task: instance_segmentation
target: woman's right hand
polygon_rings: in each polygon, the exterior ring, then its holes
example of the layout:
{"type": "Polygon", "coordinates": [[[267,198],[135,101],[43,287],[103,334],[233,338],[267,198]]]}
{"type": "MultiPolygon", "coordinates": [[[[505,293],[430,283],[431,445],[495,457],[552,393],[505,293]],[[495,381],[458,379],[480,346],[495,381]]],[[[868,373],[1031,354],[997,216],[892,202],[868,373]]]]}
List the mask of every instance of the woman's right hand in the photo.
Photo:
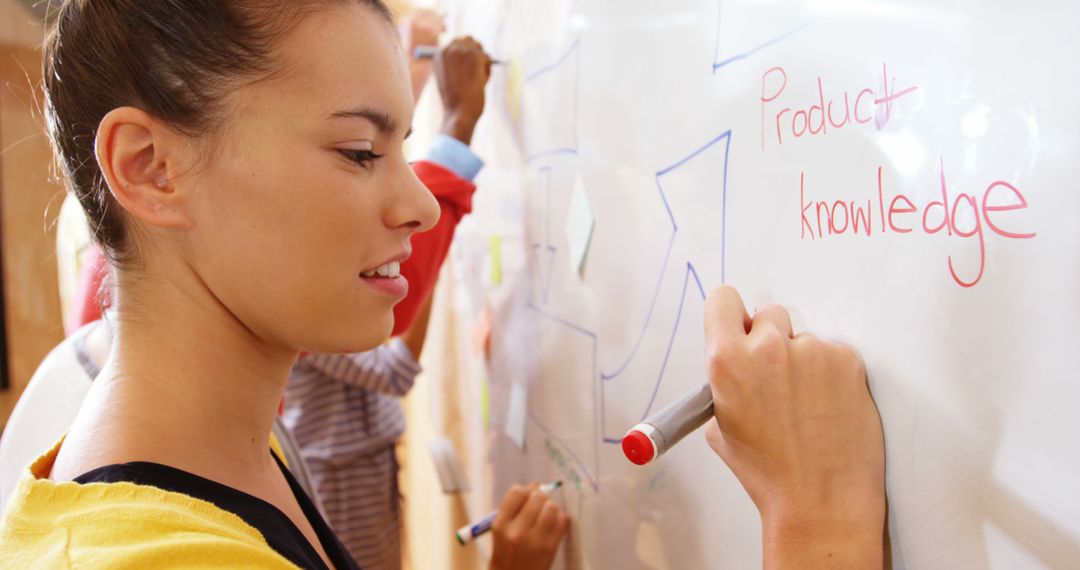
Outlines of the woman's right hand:
{"type": "Polygon", "coordinates": [[[549,570],[559,545],[569,527],[570,519],[547,495],[539,490],[539,484],[534,484],[527,486],[515,485],[507,492],[502,501],[492,528],[494,544],[490,570],[549,570]]]}
{"type": "Polygon", "coordinates": [[[435,62],[435,73],[443,103],[445,115],[443,133],[453,137],[468,145],[471,141],[473,130],[485,107],[485,87],[491,73],[492,60],[484,51],[480,43],[470,37],[456,39],[438,53],[435,62]]]}
{"type": "Polygon", "coordinates": [[[750,318],[736,289],[725,285],[711,294],[706,302],[705,319],[708,374],[713,392],[716,421],[710,423],[706,436],[712,448],[728,464],[756,505],[762,518],[766,568],[784,567],[794,561],[806,567],[881,567],[885,510],[883,433],[879,415],[867,386],[865,369],[859,354],[851,347],[823,341],[806,333],[794,335],[787,311],[774,305],[761,308],[750,318]]]}

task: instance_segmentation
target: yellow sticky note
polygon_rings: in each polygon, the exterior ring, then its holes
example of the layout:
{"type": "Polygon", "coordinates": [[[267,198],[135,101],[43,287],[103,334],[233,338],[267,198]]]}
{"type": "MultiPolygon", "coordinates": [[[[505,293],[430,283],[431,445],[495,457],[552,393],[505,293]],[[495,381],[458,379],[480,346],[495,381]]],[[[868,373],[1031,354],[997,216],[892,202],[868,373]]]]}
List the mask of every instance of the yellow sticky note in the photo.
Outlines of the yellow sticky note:
{"type": "Polygon", "coordinates": [[[519,58],[512,58],[507,66],[506,89],[506,101],[511,118],[514,123],[518,123],[520,118],[522,97],[525,79],[524,72],[519,58]]]}
{"type": "Polygon", "coordinates": [[[492,284],[496,286],[501,285],[502,281],[501,254],[501,237],[497,235],[493,235],[490,239],[491,273],[491,278],[492,284]]]}
{"type": "Polygon", "coordinates": [[[490,429],[490,388],[489,383],[486,377],[481,377],[480,388],[480,406],[484,430],[487,431],[490,429]]]}

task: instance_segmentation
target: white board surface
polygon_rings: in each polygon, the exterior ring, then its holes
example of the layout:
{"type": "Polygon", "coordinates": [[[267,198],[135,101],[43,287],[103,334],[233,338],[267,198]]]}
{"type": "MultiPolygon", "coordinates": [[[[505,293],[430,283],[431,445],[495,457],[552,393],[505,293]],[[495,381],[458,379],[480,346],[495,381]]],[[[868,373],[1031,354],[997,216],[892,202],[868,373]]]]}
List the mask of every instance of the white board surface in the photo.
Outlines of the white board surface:
{"type": "Polygon", "coordinates": [[[1080,366],[1080,85],[1074,61],[1080,52],[1080,5],[1074,2],[956,1],[461,1],[444,3],[453,31],[472,33],[507,63],[496,67],[474,148],[487,160],[473,214],[459,229],[455,275],[472,294],[460,306],[494,315],[489,379],[496,499],[511,482],[560,478],[568,483],[563,502],[576,521],[560,565],[589,568],[752,568],[761,565],[758,514],[726,467],[696,433],[655,466],[630,466],[615,443],[634,422],[703,382],[702,294],[724,281],[738,287],[751,307],[780,302],[791,311],[796,328],[855,345],[864,356],[885,427],[893,568],[1067,568],[1080,566],[1080,366]],[[571,195],[582,184],[595,221],[580,274],[566,232],[571,195]],[[527,387],[527,418],[524,450],[503,434],[512,385],[527,387]],[[490,236],[501,236],[502,277],[498,285],[488,278],[490,236]]]}

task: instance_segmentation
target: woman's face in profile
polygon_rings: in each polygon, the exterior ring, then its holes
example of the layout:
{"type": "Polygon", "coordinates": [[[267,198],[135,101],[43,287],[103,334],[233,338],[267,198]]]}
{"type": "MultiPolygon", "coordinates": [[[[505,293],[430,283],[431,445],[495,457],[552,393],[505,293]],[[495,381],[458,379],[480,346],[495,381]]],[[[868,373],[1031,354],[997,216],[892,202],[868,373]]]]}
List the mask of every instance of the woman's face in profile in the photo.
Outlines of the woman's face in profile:
{"type": "Polygon", "coordinates": [[[279,42],[272,77],[236,88],[226,96],[224,118],[215,143],[198,146],[207,165],[176,181],[191,186],[195,224],[184,238],[188,261],[217,300],[245,327],[266,341],[313,352],[345,352],[371,349],[387,338],[393,325],[393,305],[405,295],[404,279],[370,274],[382,267],[384,273],[409,253],[409,235],[433,225],[439,216],[437,202],[412,173],[402,149],[413,116],[410,80],[395,29],[373,10],[355,4],[321,10],[305,18],[279,42]]]}

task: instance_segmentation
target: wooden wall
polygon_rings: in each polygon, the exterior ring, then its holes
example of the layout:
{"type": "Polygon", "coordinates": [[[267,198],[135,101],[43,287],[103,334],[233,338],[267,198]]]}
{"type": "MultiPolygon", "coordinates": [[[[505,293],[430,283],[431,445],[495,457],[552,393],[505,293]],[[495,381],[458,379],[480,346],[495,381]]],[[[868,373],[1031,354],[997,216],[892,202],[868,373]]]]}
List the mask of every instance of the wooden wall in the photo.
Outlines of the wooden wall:
{"type": "Polygon", "coordinates": [[[36,22],[32,14],[21,4],[15,0],[0,0],[0,43],[15,45],[26,47],[35,46],[41,43],[43,35],[43,28],[40,23],[36,22]]]}
{"type": "Polygon", "coordinates": [[[8,352],[8,369],[11,388],[0,393],[0,427],[5,423],[15,402],[41,360],[63,337],[58,291],[54,233],[52,228],[63,194],[62,188],[50,182],[51,151],[42,130],[40,80],[40,43],[44,28],[33,23],[28,12],[12,0],[0,0],[0,153],[0,244],[2,248],[4,297],[8,352]]]}

